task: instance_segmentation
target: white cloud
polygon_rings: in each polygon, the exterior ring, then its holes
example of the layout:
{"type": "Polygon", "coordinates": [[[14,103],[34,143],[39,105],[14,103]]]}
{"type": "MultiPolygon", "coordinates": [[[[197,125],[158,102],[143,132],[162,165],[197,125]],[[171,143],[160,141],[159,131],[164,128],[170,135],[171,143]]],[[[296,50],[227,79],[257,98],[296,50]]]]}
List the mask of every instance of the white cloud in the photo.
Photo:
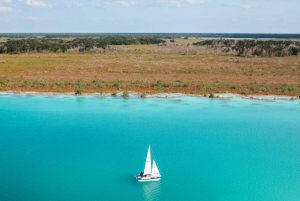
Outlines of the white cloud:
{"type": "Polygon", "coordinates": [[[205,0],[186,0],[186,2],[188,2],[190,4],[202,4],[206,3],[205,0]]]}
{"type": "Polygon", "coordinates": [[[189,5],[204,4],[206,3],[206,0],[138,0],[140,1],[134,0],[107,0],[103,2],[105,3],[103,4],[110,6],[126,7],[137,6],[143,6],[157,4],[174,5],[178,7],[181,7],[185,5],[189,5]]]}
{"type": "Polygon", "coordinates": [[[45,2],[33,0],[25,0],[25,3],[30,6],[39,7],[53,7],[49,4],[46,4],[45,2]]]}
{"type": "Polygon", "coordinates": [[[0,0],[0,2],[3,2],[8,3],[13,1],[11,0],[0,0]]]}
{"type": "Polygon", "coordinates": [[[76,2],[73,4],[73,5],[77,7],[81,7],[85,5],[84,4],[76,2]]]}
{"type": "Polygon", "coordinates": [[[167,4],[175,6],[179,8],[180,8],[186,5],[191,5],[204,4],[207,2],[204,0],[156,0],[157,3],[159,3],[167,5],[167,4]]]}
{"type": "Polygon", "coordinates": [[[242,8],[245,9],[251,9],[252,7],[251,6],[247,4],[244,4],[239,6],[242,8]]]}
{"type": "Polygon", "coordinates": [[[187,4],[185,3],[190,4],[203,4],[207,2],[204,0],[155,0],[160,3],[164,3],[179,4],[187,4]]]}
{"type": "Polygon", "coordinates": [[[22,18],[25,20],[34,21],[36,21],[40,20],[42,19],[34,16],[26,16],[22,18]]]}
{"type": "Polygon", "coordinates": [[[0,6],[0,12],[11,12],[13,9],[10,7],[4,7],[0,6]]]}
{"type": "Polygon", "coordinates": [[[230,19],[235,22],[240,22],[240,20],[235,18],[230,19]]]}
{"type": "Polygon", "coordinates": [[[85,5],[83,3],[75,2],[71,4],[68,4],[67,6],[68,8],[77,7],[82,7],[85,5]]]}
{"type": "Polygon", "coordinates": [[[136,5],[136,2],[135,1],[119,0],[115,0],[113,1],[108,1],[104,2],[104,4],[112,6],[124,7],[128,7],[136,5]]]}

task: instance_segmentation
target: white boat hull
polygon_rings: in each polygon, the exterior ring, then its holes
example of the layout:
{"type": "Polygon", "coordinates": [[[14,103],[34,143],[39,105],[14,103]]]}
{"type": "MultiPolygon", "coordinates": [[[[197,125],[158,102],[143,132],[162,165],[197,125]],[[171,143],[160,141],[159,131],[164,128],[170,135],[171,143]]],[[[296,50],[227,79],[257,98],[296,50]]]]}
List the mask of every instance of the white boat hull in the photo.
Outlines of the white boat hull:
{"type": "Polygon", "coordinates": [[[137,182],[145,182],[158,181],[162,178],[159,177],[154,177],[156,178],[152,177],[142,177],[138,176],[135,178],[139,181],[137,182]]]}

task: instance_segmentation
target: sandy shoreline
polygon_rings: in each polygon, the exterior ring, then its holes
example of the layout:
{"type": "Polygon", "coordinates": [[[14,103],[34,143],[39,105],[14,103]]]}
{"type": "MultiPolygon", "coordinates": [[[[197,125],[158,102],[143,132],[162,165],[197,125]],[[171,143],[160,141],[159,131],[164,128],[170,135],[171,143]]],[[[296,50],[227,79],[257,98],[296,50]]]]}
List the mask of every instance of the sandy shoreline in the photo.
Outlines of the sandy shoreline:
{"type": "MultiPolygon", "coordinates": [[[[270,101],[273,100],[300,100],[300,98],[299,98],[295,96],[273,95],[245,95],[230,93],[222,93],[220,94],[215,94],[215,98],[213,99],[221,99],[242,98],[246,99],[263,100],[270,101]]],[[[185,96],[194,97],[198,97],[209,98],[209,93],[207,96],[203,95],[190,94],[176,93],[158,93],[156,94],[147,94],[145,98],[176,98],[185,96]]],[[[0,95],[3,94],[8,93],[12,94],[43,95],[74,95],[75,97],[75,94],[71,92],[62,93],[52,92],[44,92],[26,91],[22,92],[16,91],[0,91],[0,95]]],[[[84,93],[82,96],[96,95],[105,96],[114,96],[110,93],[84,93]]],[[[141,93],[137,92],[130,92],[130,97],[140,97],[141,93]]],[[[116,96],[118,97],[122,97],[123,93],[119,92],[116,96]]]]}

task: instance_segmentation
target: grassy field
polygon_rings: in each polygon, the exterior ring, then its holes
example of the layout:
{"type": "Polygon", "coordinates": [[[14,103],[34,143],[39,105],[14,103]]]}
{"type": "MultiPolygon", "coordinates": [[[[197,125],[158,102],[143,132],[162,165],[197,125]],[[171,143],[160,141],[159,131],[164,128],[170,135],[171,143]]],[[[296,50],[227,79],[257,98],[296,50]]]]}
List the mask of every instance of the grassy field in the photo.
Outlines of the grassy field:
{"type": "MultiPolygon", "coordinates": [[[[117,50],[99,54],[87,53],[83,54],[75,53],[63,53],[59,54],[47,53],[41,53],[6,55],[0,55],[0,90],[5,91],[11,90],[15,91],[64,92],[73,92],[80,87],[85,92],[103,92],[110,93],[116,91],[134,91],[147,93],[176,92],[194,94],[223,93],[229,92],[243,94],[272,94],[300,96],[300,57],[245,57],[221,56],[209,54],[181,53],[159,50],[163,48],[156,45],[132,45],[130,46],[113,46],[117,50]]],[[[189,39],[175,42],[179,45],[185,45],[189,39]]]]}

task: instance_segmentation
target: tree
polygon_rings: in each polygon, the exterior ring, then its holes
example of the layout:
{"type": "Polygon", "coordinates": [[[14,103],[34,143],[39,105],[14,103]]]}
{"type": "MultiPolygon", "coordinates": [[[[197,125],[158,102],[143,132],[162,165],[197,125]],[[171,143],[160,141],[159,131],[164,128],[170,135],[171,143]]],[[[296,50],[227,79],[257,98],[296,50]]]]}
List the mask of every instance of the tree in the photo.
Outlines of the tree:
{"type": "Polygon", "coordinates": [[[124,91],[123,94],[124,99],[125,98],[129,98],[130,96],[128,91],[124,91]]]}
{"type": "Polygon", "coordinates": [[[215,98],[215,95],[212,91],[209,96],[209,98],[215,98]]]}
{"type": "Polygon", "coordinates": [[[76,88],[75,93],[76,97],[78,95],[82,95],[84,91],[80,86],[77,88],[76,88]]]}

